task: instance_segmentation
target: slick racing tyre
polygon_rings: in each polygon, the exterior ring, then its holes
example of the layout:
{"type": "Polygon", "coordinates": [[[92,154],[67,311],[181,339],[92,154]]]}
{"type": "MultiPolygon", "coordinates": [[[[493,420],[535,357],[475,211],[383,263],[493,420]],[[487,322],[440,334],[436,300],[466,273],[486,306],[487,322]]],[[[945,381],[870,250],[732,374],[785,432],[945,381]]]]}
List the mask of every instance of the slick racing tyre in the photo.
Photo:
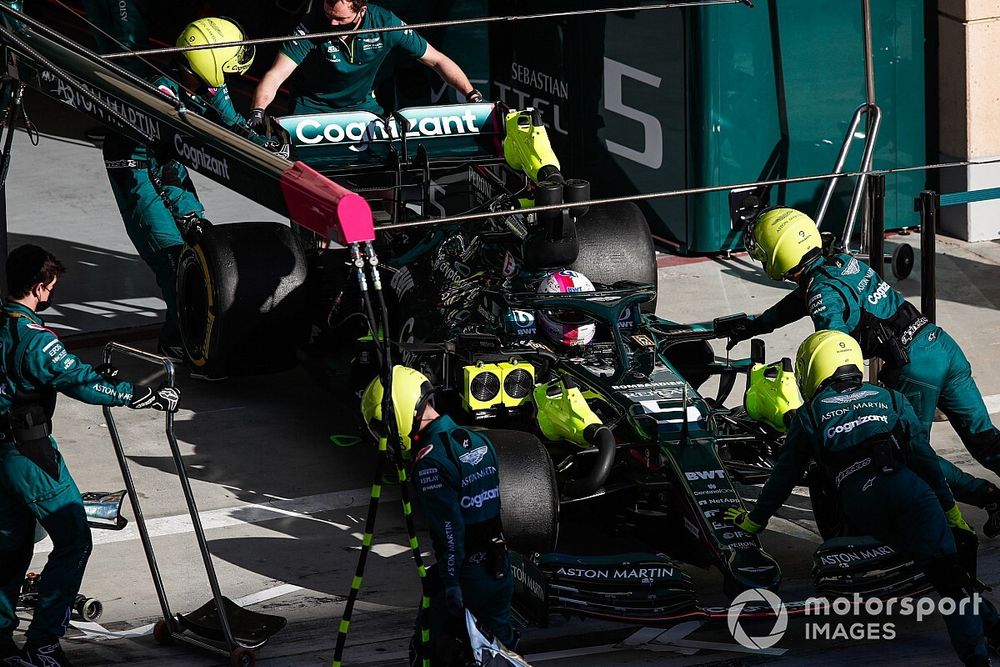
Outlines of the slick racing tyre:
{"type": "MultiPolygon", "coordinates": [[[[575,262],[568,268],[581,273],[595,283],[610,284],[624,280],[657,285],[657,268],[653,243],[650,231],[644,216],[639,208],[632,202],[591,207],[587,214],[577,220],[577,233],[579,244],[579,254],[575,262]]],[[[643,312],[655,312],[656,298],[641,305],[643,312]]]]}
{"type": "Polygon", "coordinates": [[[559,498],[553,465],[546,449],[538,438],[529,433],[512,430],[490,430],[483,432],[495,446],[500,466],[502,524],[507,542],[510,548],[524,554],[547,553],[554,550],[558,533],[559,498]]]}
{"type": "Polygon", "coordinates": [[[193,246],[185,246],[180,257],[177,277],[178,309],[184,348],[194,372],[209,378],[249,375],[283,370],[296,363],[296,351],[306,340],[309,330],[305,284],[307,269],[306,258],[288,226],[271,222],[249,222],[209,226],[193,246]]]}

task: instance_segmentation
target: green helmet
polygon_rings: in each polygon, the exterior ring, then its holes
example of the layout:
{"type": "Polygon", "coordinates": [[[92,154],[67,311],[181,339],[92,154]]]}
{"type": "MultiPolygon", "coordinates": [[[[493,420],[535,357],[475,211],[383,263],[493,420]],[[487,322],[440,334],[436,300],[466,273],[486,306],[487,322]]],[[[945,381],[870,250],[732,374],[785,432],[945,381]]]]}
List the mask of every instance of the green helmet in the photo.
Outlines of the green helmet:
{"type": "Polygon", "coordinates": [[[791,208],[774,208],[764,212],[750,224],[744,235],[744,244],[751,257],[762,263],[764,269],[768,276],[775,280],[784,280],[791,272],[810,261],[822,252],[822,240],[815,222],[807,215],[791,208]]]}
{"type": "Polygon", "coordinates": [[[769,425],[779,432],[785,432],[787,428],[787,420],[793,412],[803,404],[795,379],[790,358],[783,358],[782,360],[768,365],[756,364],[751,368],[749,385],[744,397],[744,405],[749,417],[769,425]]]}
{"type": "MultiPolygon", "coordinates": [[[[392,402],[398,430],[404,451],[409,451],[411,444],[411,438],[415,433],[425,406],[432,396],[433,388],[427,377],[414,369],[400,365],[395,365],[392,372],[392,402]]],[[[372,432],[378,435],[383,432],[381,425],[382,416],[383,386],[380,378],[376,377],[368,386],[363,393],[361,404],[362,415],[372,432]]]]}
{"type": "Polygon", "coordinates": [[[864,359],[859,343],[848,334],[832,330],[821,330],[810,335],[801,343],[796,356],[795,372],[802,394],[806,400],[810,400],[824,383],[832,379],[863,378],[864,359]]]}
{"type": "MultiPolygon", "coordinates": [[[[225,73],[243,74],[252,64],[255,53],[254,45],[240,46],[233,45],[212,49],[185,51],[184,56],[191,71],[211,87],[219,87],[225,83],[225,73]]],[[[175,43],[179,47],[229,43],[245,41],[245,34],[235,22],[224,18],[203,18],[188,24],[175,43]]]]}

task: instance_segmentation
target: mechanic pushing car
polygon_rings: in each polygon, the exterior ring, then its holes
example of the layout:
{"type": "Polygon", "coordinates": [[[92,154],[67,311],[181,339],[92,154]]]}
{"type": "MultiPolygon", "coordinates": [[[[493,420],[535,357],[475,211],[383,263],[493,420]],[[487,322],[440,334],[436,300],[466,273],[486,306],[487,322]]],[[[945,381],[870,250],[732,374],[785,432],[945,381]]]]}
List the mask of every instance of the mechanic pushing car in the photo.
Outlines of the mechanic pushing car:
{"type": "Polygon", "coordinates": [[[929,444],[927,431],[904,396],[897,391],[863,382],[864,361],[861,347],[853,337],[839,331],[823,330],[811,334],[798,348],[794,371],[805,402],[792,417],[786,441],[752,511],[729,507],[724,517],[749,534],[759,533],[800,481],[810,460],[815,460],[838,494],[844,514],[853,528],[873,537],[921,565],[938,595],[954,600],[959,611],[944,617],[954,648],[966,665],[989,665],[986,637],[1000,638],[1000,621],[992,604],[983,599],[977,610],[967,599],[977,585],[973,576],[960,565],[955,537],[975,541],[975,533],[962,516],[929,444]]]}
{"type": "MultiPolygon", "coordinates": [[[[426,376],[408,367],[394,366],[392,380],[392,400],[396,421],[404,450],[415,449],[413,477],[421,498],[433,544],[437,562],[429,571],[430,608],[418,614],[417,628],[429,628],[433,665],[466,664],[455,660],[456,638],[463,635],[465,607],[506,646],[512,647],[516,640],[511,621],[513,578],[501,524],[498,457],[491,441],[481,433],[462,429],[449,416],[438,413],[432,404],[433,388],[426,376]]],[[[381,433],[383,386],[380,379],[374,379],[362,395],[362,415],[374,433],[381,433]]],[[[422,644],[415,636],[411,656],[418,663],[416,647],[422,644]]]]}
{"type": "MultiPolygon", "coordinates": [[[[817,330],[831,329],[850,334],[858,341],[866,357],[879,357],[885,362],[879,381],[906,396],[929,434],[936,406],[940,408],[949,418],[969,452],[985,467],[1000,475],[1000,432],[995,428],[971,372],[970,365],[958,344],[942,329],[927,319],[898,292],[877,276],[871,267],[848,254],[823,255],[820,233],[810,217],[792,208],[776,208],[763,212],[746,230],[744,239],[749,255],[761,263],[766,274],[774,280],[790,280],[798,284],[795,290],[730,336],[728,350],[742,340],[769,333],[809,314],[817,330]]],[[[965,472],[941,456],[938,461],[951,488],[959,500],[988,510],[984,533],[991,538],[1000,532],[1000,487],[965,472]]]]}
{"type": "Polygon", "coordinates": [[[65,268],[54,256],[38,246],[24,245],[12,251],[6,260],[7,300],[0,311],[0,664],[57,667],[69,665],[58,640],[64,634],[93,544],[81,496],[51,435],[57,391],[89,404],[176,411],[180,393],[172,387],[151,388],[112,379],[116,373],[106,366],[101,373],[70,354],[38,315],[51,304],[53,291],[65,268]],[[33,553],[36,520],[52,539],[53,549],[38,581],[38,601],[26,636],[27,642],[22,653],[11,637],[19,622],[14,608],[33,553]]]}
{"type": "MultiPolygon", "coordinates": [[[[153,271],[167,306],[166,321],[159,334],[159,351],[168,357],[179,359],[184,357],[176,304],[176,269],[185,234],[196,234],[203,222],[204,210],[186,168],[175,160],[162,160],[146,146],[116,133],[110,133],[103,147],[104,159],[112,189],[128,234],[139,255],[153,271]]],[[[243,74],[252,64],[254,48],[232,46],[184,52],[177,60],[177,81],[160,75],[153,81],[162,93],[183,103],[185,107],[226,127],[245,133],[244,119],[234,108],[224,79],[227,73],[243,74]]],[[[238,25],[226,19],[204,18],[189,24],[177,40],[178,46],[196,46],[244,40],[244,34],[238,25]]],[[[247,137],[263,145],[267,140],[255,133],[247,137]]]]}
{"type": "Polygon", "coordinates": [[[345,110],[361,110],[380,114],[384,111],[375,98],[372,88],[378,69],[392,50],[397,49],[433,69],[470,102],[484,102],[484,96],[473,87],[465,73],[455,62],[432,46],[412,29],[367,33],[324,39],[309,39],[307,35],[342,30],[347,31],[404,26],[404,22],[390,11],[362,0],[318,0],[294,32],[306,38],[283,43],[271,67],[263,76],[255,92],[249,122],[251,128],[259,131],[266,125],[264,112],[274,99],[280,86],[295,72],[291,88],[291,114],[323,113],[345,110]]]}

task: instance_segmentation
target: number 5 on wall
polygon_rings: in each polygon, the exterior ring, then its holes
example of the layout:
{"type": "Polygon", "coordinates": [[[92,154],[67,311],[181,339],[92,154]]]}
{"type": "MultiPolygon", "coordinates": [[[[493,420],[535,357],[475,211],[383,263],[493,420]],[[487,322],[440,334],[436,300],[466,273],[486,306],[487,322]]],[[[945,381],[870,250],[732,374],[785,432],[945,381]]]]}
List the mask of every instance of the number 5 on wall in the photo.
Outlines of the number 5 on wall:
{"type": "Polygon", "coordinates": [[[612,59],[604,57],[604,87],[605,109],[637,122],[643,126],[644,143],[641,151],[606,139],[607,148],[610,153],[615,154],[653,169],[658,169],[662,165],[663,149],[663,138],[661,124],[656,117],[625,105],[622,98],[623,79],[627,77],[657,88],[661,85],[661,78],[612,59]]]}

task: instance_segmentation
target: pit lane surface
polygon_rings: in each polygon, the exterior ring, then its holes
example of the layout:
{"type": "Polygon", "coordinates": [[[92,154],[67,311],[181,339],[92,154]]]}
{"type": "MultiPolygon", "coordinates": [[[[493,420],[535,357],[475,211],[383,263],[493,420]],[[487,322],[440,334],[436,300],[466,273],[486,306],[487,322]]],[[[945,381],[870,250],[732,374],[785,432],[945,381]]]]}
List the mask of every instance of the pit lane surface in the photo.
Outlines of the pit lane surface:
{"type": "MultiPolygon", "coordinates": [[[[259,653],[261,665],[323,665],[332,659],[337,624],[355,565],[374,463],[367,446],[337,447],[328,436],[357,433],[354,418],[300,368],[284,374],[215,384],[198,383],[179,373],[184,396],[176,430],[215,555],[223,592],[259,610],[286,615],[290,624],[259,653]]],[[[150,276],[124,237],[96,148],[79,140],[48,139],[36,150],[18,133],[8,191],[12,246],[29,240],[51,246],[70,266],[72,279],[60,286],[52,321],[66,332],[154,322],[163,312],[150,276]]],[[[550,628],[526,631],[524,649],[535,664],[558,666],[744,664],[826,665],[835,662],[930,665],[955,663],[940,620],[899,621],[892,641],[806,641],[802,621],[793,619],[784,638],[767,654],[745,654],[722,624],[656,629],[554,617],[550,628]]],[[[66,649],[78,665],[219,665],[225,661],[180,645],[159,648],[147,633],[160,612],[139,542],[132,533],[95,532],[95,546],[82,591],[106,603],[100,626],[76,630],[66,649]]],[[[208,600],[208,589],[159,420],[156,414],[116,411],[173,609],[187,612],[208,600]]],[[[346,665],[402,665],[419,588],[413,566],[403,547],[406,537],[397,503],[385,502],[380,511],[376,542],[380,554],[369,559],[361,602],[352,623],[346,665]]],[[[947,243],[939,257],[939,320],[966,349],[984,394],[1000,395],[1000,378],[995,372],[1000,326],[1000,286],[995,279],[1000,246],[947,243]]],[[[660,314],[678,321],[697,321],[736,311],[758,312],[784,294],[784,287],[768,281],[743,255],[730,259],[667,267],[660,270],[660,314]]],[[[120,489],[121,481],[100,410],[63,398],[56,415],[55,433],[81,489],[120,489]]],[[[805,498],[795,495],[761,539],[784,569],[783,598],[794,601],[812,594],[810,572],[815,545],[805,498]]],[[[274,219],[199,179],[213,220],[274,219]]],[[[966,468],[982,474],[945,422],[935,426],[934,447],[966,468]]],[[[766,337],[769,360],[791,355],[810,325],[801,323],[766,337]]],[[[688,567],[704,604],[724,604],[718,575],[688,567]]],[[[989,585],[1000,583],[998,544],[986,541],[981,552],[981,576],[989,585]]],[[[146,367],[122,363],[124,376],[153,382],[146,367]]],[[[915,296],[918,284],[912,279],[899,284],[908,296],[915,296]]],[[[983,513],[965,508],[971,522],[981,526],[983,513]]],[[[91,348],[81,354],[95,362],[100,352],[91,348]]],[[[32,562],[37,571],[45,561],[42,552],[32,562]]],[[[33,119],[46,132],[35,105],[33,119]]]]}

